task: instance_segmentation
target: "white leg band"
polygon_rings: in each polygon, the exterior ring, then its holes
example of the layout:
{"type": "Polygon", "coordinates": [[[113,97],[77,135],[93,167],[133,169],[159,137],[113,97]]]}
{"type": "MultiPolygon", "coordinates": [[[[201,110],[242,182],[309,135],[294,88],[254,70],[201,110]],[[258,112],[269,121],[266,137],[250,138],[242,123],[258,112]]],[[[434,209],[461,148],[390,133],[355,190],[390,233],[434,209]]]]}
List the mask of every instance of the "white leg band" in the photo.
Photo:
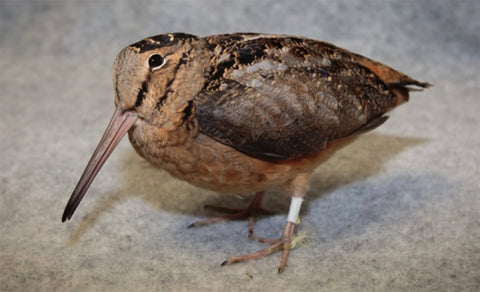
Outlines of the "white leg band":
{"type": "Polygon", "coordinates": [[[303,203],[304,199],[300,197],[294,196],[293,196],[291,200],[291,203],[289,209],[289,213],[287,219],[287,221],[297,224],[299,223],[299,215],[302,203],[303,203]]]}

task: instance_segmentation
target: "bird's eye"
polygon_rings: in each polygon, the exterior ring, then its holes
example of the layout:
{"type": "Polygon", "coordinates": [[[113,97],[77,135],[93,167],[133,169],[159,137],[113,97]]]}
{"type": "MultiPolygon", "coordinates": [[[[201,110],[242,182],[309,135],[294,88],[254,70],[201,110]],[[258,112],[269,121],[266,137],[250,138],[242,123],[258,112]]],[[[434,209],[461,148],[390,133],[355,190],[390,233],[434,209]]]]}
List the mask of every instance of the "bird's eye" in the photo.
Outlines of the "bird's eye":
{"type": "Polygon", "coordinates": [[[148,61],[149,65],[149,67],[153,70],[160,68],[165,63],[165,59],[160,55],[159,54],[155,54],[150,56],[148,61]]]}

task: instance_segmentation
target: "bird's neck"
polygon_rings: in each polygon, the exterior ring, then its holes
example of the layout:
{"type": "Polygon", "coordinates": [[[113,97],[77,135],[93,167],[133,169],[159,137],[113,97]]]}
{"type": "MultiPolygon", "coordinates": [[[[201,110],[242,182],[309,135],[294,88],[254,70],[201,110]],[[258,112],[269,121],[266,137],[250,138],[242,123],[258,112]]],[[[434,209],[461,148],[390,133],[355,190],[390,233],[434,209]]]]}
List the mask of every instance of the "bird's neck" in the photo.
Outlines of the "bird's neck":
{"type": "Polygon", "coordinates": [[[168,147],[188,146],[196,135],[198,134],[198,127],[196,121],[188,123],[181,124],[174,128],[158,127],[147,123],[141,120],[139,120],[129,131],[129,138],[132,144],[137,151],[144,152],[147,150],[155,150],[168,147]]]}

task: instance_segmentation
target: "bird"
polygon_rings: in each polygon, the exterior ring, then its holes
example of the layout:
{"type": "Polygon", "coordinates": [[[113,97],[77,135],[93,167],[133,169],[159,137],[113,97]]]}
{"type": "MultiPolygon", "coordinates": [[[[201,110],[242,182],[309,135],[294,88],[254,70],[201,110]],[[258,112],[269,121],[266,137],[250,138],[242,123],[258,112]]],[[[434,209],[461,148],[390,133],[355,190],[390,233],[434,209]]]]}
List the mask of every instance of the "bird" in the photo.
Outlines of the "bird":
{"type": "Polygon", "coordinates": [[[95,177],[116,146],[127,133],[132,146],[141,157],[175,177],[198,187],[226,194],[255,194],[250,204],[244,209],[212,207],[232,214],[195,221],[190,227],[200,226],[235,219],[248,219],[249,237],[269,245],[259,251],[229,258],[221,264],[226,265],[260,258],[275,252],[282,252],[278,273],[285,270],[303,200],[309,190],[312,172],[338,150],[355,141],[359,136],[380,126],[388,119],[387,112],[409,100],[409,92],[429,87],[429,83],[418,81],[386,65],[327,42],[297,36],[257,33],[228,33],[202,37],[180,32],[162,34],[146,38],[121,49],[114,62],[113,77],[115,111],[99,143],[78,182],[64,210],[62,223],[71,218],[95,177]],[[279,238],[271,239],[256,236],[253,231],[254,220],[260,213],[267,212],[261,205],[265,190],[281,189],[290,197],[291,201],[284,229],[279,238]]]}

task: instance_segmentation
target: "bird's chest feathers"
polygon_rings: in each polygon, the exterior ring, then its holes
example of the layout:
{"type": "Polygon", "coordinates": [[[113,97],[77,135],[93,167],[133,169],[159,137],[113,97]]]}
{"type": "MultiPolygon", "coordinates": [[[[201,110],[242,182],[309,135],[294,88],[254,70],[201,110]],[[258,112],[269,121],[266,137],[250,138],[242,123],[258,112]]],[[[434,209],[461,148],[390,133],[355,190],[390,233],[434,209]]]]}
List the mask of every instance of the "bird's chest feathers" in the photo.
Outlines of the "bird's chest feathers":
{"type": "Polygon", "coordinates": [[[196,131],[189,131],[185,128],[178,128],[173,131],[167,131],[163,128],[155,127],[140,121],[129,131],[129,138],[134,148],[140,155],[151,163],[163,169],[176,178],[186,181],[194,185],[224,193],[243,193],[270,189],[280,186],[287,186],[300,173],[312,170],[317,164],[330,156],[335,151],[325,151],[322,155],[293,161],[277,162],[273,163],[248,156],[226,145],[219,143],[211,138],[196,131]]]}
{"type": "Polygon", "coordinates": [[[195,167],[195,160],[191,152],[192,141],[198,130],[190,131],[185,127],[180,127],[170,130],[166,127],[158,127],[150,125],[140,119],[129,131],[129,139],[136,151],[144,158],[150,162],[169,171],[172,167],[185,172],[195,167]]]}
{"type": "Polygon", "coordinates": [[[162,128],[152,126],[140,121],[129,132],[129,139],[138,154],[153,164],[163,169],[173,176],[200,187],[228,193],[238,193],[250,191],[284,183],[289,177],[284,175],[292,170],[290,166],[278,164],[274,166],[269,163],[249,157],[228,146],[219,143],[197,131],[193,133],[185,128],[178,128],[173,131],[167,131],[162,128]]]}

